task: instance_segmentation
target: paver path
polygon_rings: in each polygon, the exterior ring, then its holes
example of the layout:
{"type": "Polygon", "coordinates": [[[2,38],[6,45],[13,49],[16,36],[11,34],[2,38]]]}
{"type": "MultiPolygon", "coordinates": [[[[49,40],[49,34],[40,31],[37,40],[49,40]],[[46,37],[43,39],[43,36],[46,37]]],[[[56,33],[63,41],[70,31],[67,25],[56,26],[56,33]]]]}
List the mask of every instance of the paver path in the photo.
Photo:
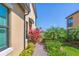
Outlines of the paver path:
{"type": "Polygon", "coordinates": [[[42,44],[37,43],[33,53],[33,56],[47,56],[47,53],[44,48],[44,45],[42,44]]]}

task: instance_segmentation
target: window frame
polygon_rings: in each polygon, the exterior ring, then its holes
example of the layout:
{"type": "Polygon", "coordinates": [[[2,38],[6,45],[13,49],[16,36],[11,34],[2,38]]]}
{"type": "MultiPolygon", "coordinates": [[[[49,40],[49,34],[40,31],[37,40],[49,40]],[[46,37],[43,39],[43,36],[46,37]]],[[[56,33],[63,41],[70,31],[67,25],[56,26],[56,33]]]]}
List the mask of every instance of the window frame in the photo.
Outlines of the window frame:
{"type": "Polygon", "coordinates": [[[9,46],[9,8],[3,4],[1,2],[0,4],[7,9],[7,15],[6,16],[7,24],[6,25],[8,26],[0,25],[0,28],[2,28],[6,29],[6,35],[7,39],[6,37],[7,42],[7,46],[0,49],[0,52],[8,48],[9,46]]]}

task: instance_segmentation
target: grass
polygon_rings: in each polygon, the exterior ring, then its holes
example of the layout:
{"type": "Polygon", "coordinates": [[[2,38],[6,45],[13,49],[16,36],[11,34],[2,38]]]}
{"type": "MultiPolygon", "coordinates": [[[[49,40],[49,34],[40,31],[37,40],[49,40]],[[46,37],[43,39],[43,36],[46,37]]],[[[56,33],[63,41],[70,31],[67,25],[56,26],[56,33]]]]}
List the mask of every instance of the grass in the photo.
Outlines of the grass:
{"type": "Polygon", "coordinates": [[[71,46],[66,45],[62,47],[64,48],[64,50],[68,56],[79,56],[79,49],[71,46]]]}
{"type": "Polygon", "coordinates": [[[32,42],[29,42],[28,47],[24,50],[22,52],[19,56],[32,56],[33,51],[35,46],[32,42]]]}

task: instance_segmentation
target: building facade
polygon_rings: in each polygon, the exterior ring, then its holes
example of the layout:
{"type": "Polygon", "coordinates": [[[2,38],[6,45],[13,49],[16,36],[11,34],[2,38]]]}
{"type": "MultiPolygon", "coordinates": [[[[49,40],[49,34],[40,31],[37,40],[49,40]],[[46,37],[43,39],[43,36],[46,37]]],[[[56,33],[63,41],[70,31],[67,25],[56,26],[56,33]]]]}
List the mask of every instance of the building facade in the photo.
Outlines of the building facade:
{"type": "Polygon", "coordinates": [[[31,29],[35,29],[36,27],[35,23],[36,15],[35,4],[27,3],[26,4],[24,3],[20,4],[22,3],[17,4],[19,3],[8,3],[10,4],[6,3],[2,3],[1,5],[0,3],[0,55],[3,56],[7,55],[16,56],[20,54],[24,49],[25,48],[27,47],[28,43],[28,35],[30,27],[31,29]]]}
{"type": "Polygon", "coordinates": [[[78,27],[79,25],[79,11],[76,11],[76,12],[72,14],[67,17],[66,16],[67,22],[67,29],[72,29],[70,28],[74,29],[78,27]]]}

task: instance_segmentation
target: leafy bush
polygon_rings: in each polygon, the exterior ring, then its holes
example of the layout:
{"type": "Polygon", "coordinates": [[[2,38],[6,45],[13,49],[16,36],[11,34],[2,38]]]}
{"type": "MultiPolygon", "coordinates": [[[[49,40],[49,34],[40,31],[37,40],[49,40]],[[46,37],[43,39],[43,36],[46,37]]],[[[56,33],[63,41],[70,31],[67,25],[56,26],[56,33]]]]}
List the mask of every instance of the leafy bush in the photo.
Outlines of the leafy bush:
{"type": "Polygon", "coordinates": [[[47,48],[48,55],[53,56],[63,56],[64,55],[65,57],[66,53],[62,50],[64,49],[61,49],[63,43],[67,38],[67,33],[65,29],[61,28],[55,28],[53,27],[47,30],[47,31],[43,33],[43,41],[45,44],[46,50],[47,48]]]}
{"type": "Polygon", "coordinates": [[[46,41],[46,45],[45,43],[47,51],[49,56],[63,56],[64,55],[65,57],[66,53],[60,49],[62,45],[62,43],[58,41],[52,41],[54,42],[49,41],[47,43],[46,41]]]}
{"type": "Polygon", "coordinates": [[[45,32],[44,31],[42,38],[43,36],[43,41],[45,44],[46,50],[47,48],[48,55],[53,56],[66,56],[67,54],[68,53],[64,51],[64,45],[63,45],[65,41],[70,39],[70,41],[73,40],[79,40],[79,28],[77,28],[74,30],[75,29],[70,29],[68,33],[65,29],[61,28],[55,28],[53,27],[49,29],[45,32]]]}
{"type": "Polygon", "coordinates": [[[29,33],[29,37],[31,40],[31,41],[35,43],[40,41],[41,36],[40,33],[41,33],[40,29],[33,29],[35,30],[30,30],[29,33]]]}
{"type": "Polygon", "coordinates": [[[55,27],[48,29],[45,33],[44,31],[44,36],[43,37],[44,41],[47,40],[53,40],[51,41],[55,40],[57,41],[64,42],[67,38],[67,31],[65,29],[61,28],[53,28],[55,27]]]}
{"type": "Polygon", "coordinates": [[[25,50],[24,49],[20,55],[21,56],[31,56],[33,52],[35,46],[31,41],[28,45],[28,46],[25,50]]]}
{"type": "Polygon", "coordinates": [[[68,39],[71,40],[79,40],[79,29],[77,28],[75,29],[69,29],[68,32],[68,39]]]}

